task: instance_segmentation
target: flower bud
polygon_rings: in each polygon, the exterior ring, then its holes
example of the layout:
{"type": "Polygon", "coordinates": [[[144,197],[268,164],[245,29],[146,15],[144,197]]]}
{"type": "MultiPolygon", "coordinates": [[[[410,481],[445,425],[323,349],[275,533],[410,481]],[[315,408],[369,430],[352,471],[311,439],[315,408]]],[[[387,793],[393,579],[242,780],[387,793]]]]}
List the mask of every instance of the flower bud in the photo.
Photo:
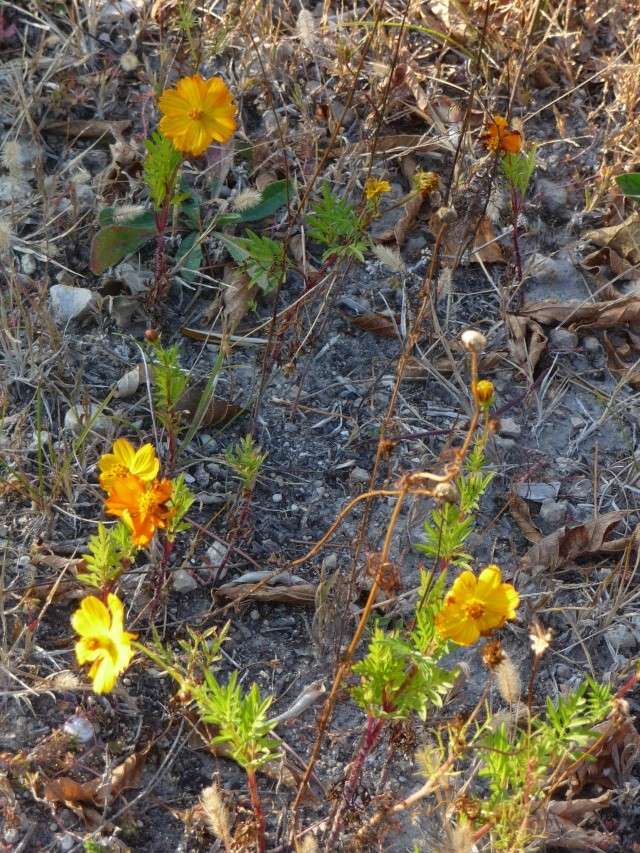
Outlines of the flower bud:
{"type": "Polygon", "coordinates": [[[150,327],[145,330],[144,336],[147,342],[154,344],[159,340],[159,333],[156,328],[150,327]]]}
{"type": "Polygon", "coordinates": [[[436,212],[436,216],[440,223],[445,224],[451,224],[457,220],[458,216],[457,212],[455,208],[451,206],[441,206],[436,212]]]}
{"type": "Polygon", "coordinates": [[[486,346],[486,339],[484,335],[476,330],[469,329],[462,333],[461,340],[464,347],[471,352],[480,353],[486,346]]]}
{"type": "Polygon", "coordinates": [[[433,497],[437,502],[446,503],[457,503],[458,499],[458,492],[455,486],[452,482],[443,482],[436,485],[433,492],[433,497]]]}
{"type": "Polygon", "coordinates": [[[475,386],[475,395],[478,402],[483,408],[488,408],[493,401],[494,393],[494,384],[489,380],[479,380],[475,386]]]}

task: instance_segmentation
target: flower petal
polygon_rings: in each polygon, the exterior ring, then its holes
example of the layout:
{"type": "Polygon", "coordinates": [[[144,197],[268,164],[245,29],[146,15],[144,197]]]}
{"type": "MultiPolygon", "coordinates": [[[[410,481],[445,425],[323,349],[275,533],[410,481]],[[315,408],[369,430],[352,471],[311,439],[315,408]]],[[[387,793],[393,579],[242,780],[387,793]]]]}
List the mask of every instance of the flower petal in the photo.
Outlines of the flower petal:
{"type": "Polygon", "coordinates": [[[156,456],[154,447],[150,442],[137,449],[128,466],[131,473],[145,481],[150,481],[156,478],[159,471],[160,464],[159,460],[156,456]]]}
{"type": "Polygon", "coordinates": [[[101,600],[94,596],[88,596],[83,599],[79,609],[75,611],[71,618],[71,624],[74,629],[80,636],[85,637],[101,636],[108,633],[111,622],[109,612],[101,600]]]}

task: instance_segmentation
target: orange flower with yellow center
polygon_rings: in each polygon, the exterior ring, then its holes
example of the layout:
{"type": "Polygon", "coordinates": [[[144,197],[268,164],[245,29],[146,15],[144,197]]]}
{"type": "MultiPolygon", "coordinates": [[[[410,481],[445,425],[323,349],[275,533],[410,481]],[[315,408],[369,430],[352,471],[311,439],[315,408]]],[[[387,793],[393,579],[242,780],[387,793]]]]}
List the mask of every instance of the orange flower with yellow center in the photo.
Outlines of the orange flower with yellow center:
{"type": "Polygon", "coordinates": [[[108,492],[114,480],[130,475],[134,476],[145,482],[151,482],[156,478],[159,471],[160,464],[152,445],[148,443],[136,450],[132,444],[125,438],[119,438],[114,442],[111,453],[103,454],[98,463],[100,474],[99,478],[101,487],[108,492]]]}
{"type": "Polygon", "coordinates": [[[500,627],[509,619],[514,619],[519,602],[519,595],[512,584],[502,582],[500,567],[491,565],[484,568],[477,579],[471,571],[464,571],[455,581],[445,600],[444,606],[436,616],[436,628],[442,639],[449,639],[458,644],[468,646],[476,642],[480,636],[486,636],[493,630],[500,627]]]}
{"type": "Polygon", "coordinates": [[[165,137],[169,138],[178,151],[196,156],[201,155],[213,141],[225,143],[230,140],[236,129],[236,109],[230,92],[222,78],[216,77],[206,80],[199,75],[181,78],[174,87],[164,91],[159,100],[159,108],[163,115],[159,124],[159,130],[165,137]]]}
{"type": "Polygon", "coordinates": [[[80,638],[75,645],[76,656],[79,664],[91,663],[88,675],[92,679],[94,692],[101,694],[112,690],[119,674],[127,668],[134,653],[130,643],[137,635],[125,631],[123,626],[124,616],[122,603],[116,595],[110,593],[107,598],[107,606],[95,596],[89,596],[83,599],[78,610],[71,617],[72,626],[80,638]]]}
{"type": "Polygon", "coordinates": [[[523,143],[522,135],[518,130],[514,130],[509,127],[507,119],[502,116],[492,116],[485,131],[480,138],[487,148],[492,151],[517,154],[521,151],[523,143]]]}
{"type": "Polygon", "coordinates": [[[127,475],[113,480],[110,486],[109,494],[105,504],[106,513],[122,518],[132,532],[132,540],[136,545],[145,546],[151,541],[157,529],[165,529],[172,510],[167,505],[171,498],[173,489],[172,481],[166,479],[145,483],[135,476],[127,475]]]}

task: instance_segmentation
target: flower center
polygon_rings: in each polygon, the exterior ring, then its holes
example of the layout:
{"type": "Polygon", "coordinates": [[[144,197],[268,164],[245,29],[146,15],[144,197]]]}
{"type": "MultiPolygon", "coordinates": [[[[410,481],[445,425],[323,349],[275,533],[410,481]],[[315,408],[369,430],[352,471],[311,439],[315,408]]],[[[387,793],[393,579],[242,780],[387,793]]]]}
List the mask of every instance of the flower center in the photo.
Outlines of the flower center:
{"type": "Polygon", "coordinates": [[[202,119],[203,115],[203,111],[199,109],[192,109],[189,113],[189,118],[190,118],[195,121],[198,121],[202,119]]]}
{"type": "Polygon", "coordinates": [[[150,490],[142,494],[140,498],[139,503],[139,512],[144,515],[149,512],[153,504],[154,500],[153,492],[150,490]]]}
{"type": "Polygon", "coordinates": [[[482,618],[485,612],[485,606],[480,602],[475,601],[466,606],[466,610],[467,616],[472,619],[476,620],[482,618]]]}

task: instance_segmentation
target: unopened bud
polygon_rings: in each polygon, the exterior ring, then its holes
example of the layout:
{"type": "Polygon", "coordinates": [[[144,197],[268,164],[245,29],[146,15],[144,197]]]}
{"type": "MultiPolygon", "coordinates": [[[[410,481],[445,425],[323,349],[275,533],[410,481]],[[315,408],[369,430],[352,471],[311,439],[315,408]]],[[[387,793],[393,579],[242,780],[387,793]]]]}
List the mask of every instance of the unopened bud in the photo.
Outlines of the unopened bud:
{"type": "Polygon", "coordinates": [[[494,395],[494,384],[489,380],[479,380],[475,386],[475,395],[478,402],[481,406],[488,408],[492,403],[494,395]]]}
{"type": "Polygon", "coordinates": [[[461,340],[464,347],[469,351],[480,353],[486,346],[486,339],[484,335],[476,330],[469,329],[462,333],[461,340]]]}
{"type": "Polygon", "coordinates": [[[438,483],[434,489],[433,494],[435,500],[444,503],[456,503],[458,500],[458,492],[455,486],[452,482],[444,482],[442,483],[438,483]]]}
{"type": "Polygon", "coordinates": [[[147,342],[152,343],[156,343],[159,339],[159,331],[155,328],[149,328],[145,330],[144,336],[147,342]]]}

